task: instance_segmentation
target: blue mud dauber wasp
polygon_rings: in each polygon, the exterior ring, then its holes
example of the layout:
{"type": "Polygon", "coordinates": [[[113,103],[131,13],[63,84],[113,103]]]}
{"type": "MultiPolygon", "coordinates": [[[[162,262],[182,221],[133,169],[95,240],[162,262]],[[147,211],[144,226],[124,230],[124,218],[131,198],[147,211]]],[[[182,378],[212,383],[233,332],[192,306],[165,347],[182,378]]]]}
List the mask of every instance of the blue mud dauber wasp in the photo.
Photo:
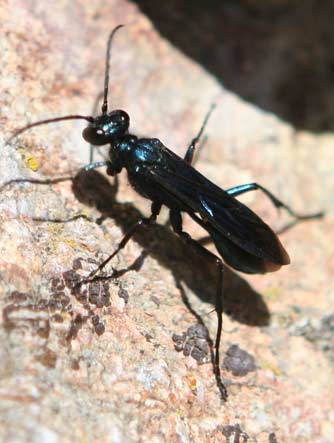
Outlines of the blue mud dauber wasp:
{"type": "Polygon", "coordinates": [[[88,121],[88,125],[83,131],[83,137],[91,146],[91,163],[84,168],[86,171],[105,166],[108,175],[114,176],[126,168],[130,183],[139,194],[151,201],[151,215],[138,221],[123,237],[115,251],[92,272],[84,282],[92,281],[98,272],[106,266],[128,242],[140,227],[150,227],[155,223],[163,205],[169,209],[171,227],[182,240],[200,254],[215,264],[217,271],[217,281],[215,307],[218,321],[215,343],[215,352],[212,360],[215,377],[222,399],[227,400],[227,391],[221,379],[219,359],[219,350],[222,331],[224,265],[222,259],[208,250],[183,230],[181,213],[185,212],[197,223],[209,233],[218,252],[226,264],[239,271],[250,274],[273,272],[290,263],[289,256],[277,236],[268,225],[252,211],[235,198],[240,195],[253,190],[260,190],[269,198],[276,208],[283,208],[297,220],[303,220],[320,217],[321,213],[309,215],[299,215],[265,188],[256,183],[250,183],[223,190],[210,181],[192,166],[195,149],[202,135],[214,105],[209,110],[199,131],[188,147],[184,159],[178,156],[163,145],[159,139],[151,138],[140,138],[129,132],[130,117],[124,110],[108,111],[108,92],[111,45],[114,35],[124,25],[118,25],[109,35],[106,58],[103,101],[101,115],[96,117],[77,115],[71,115],[39,121],[25,126],[15,132],[10,138],[7,143],[28,129],[53,122],[80,119],[88,121]],[[92,162],[92,146],[100,146],[110,144],[109,157],[106,161],[92,162]]]}

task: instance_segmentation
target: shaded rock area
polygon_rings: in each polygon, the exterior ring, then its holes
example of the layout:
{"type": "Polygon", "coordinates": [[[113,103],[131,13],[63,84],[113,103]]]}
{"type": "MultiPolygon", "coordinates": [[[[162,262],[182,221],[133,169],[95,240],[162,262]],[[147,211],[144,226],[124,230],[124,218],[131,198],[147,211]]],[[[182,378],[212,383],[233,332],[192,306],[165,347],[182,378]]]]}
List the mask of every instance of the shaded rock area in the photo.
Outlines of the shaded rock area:
{"type": "MultiPolygon", "coordinates": [[[[197,1],[182,28],[175,24],[186,10],[186,2],[167,2],[159,5],[160,13],[147,1],[136,4],[127,0],[54,2],[52,12],[39,0],[14,0],[8,5],[1,4],[0,157],[0,442],[184,442],[333,443],[333,325],[334,151],[332,92],[326,9],[310,9],[311,1],[299,10],[295,2],[269,2],[267,8],[254,1],[226,2],[223,20],[219,26],[217,2],[207,2],[203,15],[197,1]],[[166,210],[153,229],[140,231],[105,269],[98,282],[78,284],[113,251],[124,234],[141,216],[149,214],[150,204],[135,193],[122,172],[118,180],[107,178],[103,171],[76,172],[89,161],[89,147],[81,138],[82,122],[75,121],[38,127],[5,144],[14,130],[32,121],[70,114],[90,115],[97,97],[102,91],[106,40],[111,29],[122,22],[128,25],[115,36],[112,49],[110,88],[110,109],[124,108],[131,116],[131,130],[138,135],[155,137],[182,156],[213,101],[218,104],[206,129],[207,138],[197,155],[196,168],[222,188],[257,180],[302,214],[325,210],[325,218],[290,226],[291,218],[282,211],[278,214],[264,195],[256,191],[241,198],[276,230],[291,257],[291,264],[273,274],[246,276],[227,269],[225,274],[224,329],[221,346],[222,377],[230,396],[225,404],[220,400],[210,362],[210,344],[216,333],[216,316],[213,310],[216,277],[215,268],[182,244],[171,231],[166,210]],[[309,20],[311,11],[318,21],[311,34],[296,26],[299,20],[309,20]],[[311,63],[318,56],[325,62],[310,73],[311,63]],[[317,86],[311,95],[301,77],[317,86]],[[231,63],[238,49],[241,64],[231,63]],[[287,64],[283,63],[282,54],[288,47],[287,64]],[[161,27],[163,11],[167,30],[161,27]],[[303,37],[299,52],[295,42],[303,37]],[[290,75],[294,68],[304,75],[290,75]],[[244,362],[248,370],[239,371],[244,362]],[[174,25],[175,39],[170,36],[174,25]]],[[[184,229],[214,252],[206,233],[185,216],[184,229]]]]}
{"type": "Polygon", "coordinates": [[[306,0],[301,3],[295,0],[244,0],[232,1],[208,0],[204,7],[202,1],[171,0],[159,6],[153,0],[135,0],[141,10],[150,17],[161,34],[217,77],[225,87],[235,92],[242,98],[255,105],[272,112],[291,123],[297,128],[319,132],[334,130],[334,32],[332,24],[332,18],[334,14],[334,3],[330,0],[321,1],[321,8],[316,0],[306,0]]]}

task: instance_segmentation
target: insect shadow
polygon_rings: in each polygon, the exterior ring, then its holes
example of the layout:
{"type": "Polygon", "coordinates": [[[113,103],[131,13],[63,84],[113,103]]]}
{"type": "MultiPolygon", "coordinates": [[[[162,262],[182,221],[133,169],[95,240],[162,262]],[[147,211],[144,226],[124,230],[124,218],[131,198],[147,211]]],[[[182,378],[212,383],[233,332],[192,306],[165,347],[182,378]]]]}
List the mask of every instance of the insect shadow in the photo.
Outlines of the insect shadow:
{"type": "MultiPolygon", "coordinates": [[[[38,121],[27,125],[19,129],[8,139],[7,144],[27,130],[37,126],[68,120],[85,120],[88,124],[82,133],[83,137],[91,146],[91,161],[92,159],[92,146],[109,145],[109,156],[105,161],[91,163],[85,167],[85,171],[92,171],[100,167],[106,167],[107,175],[114,176],[126,169],[130,183],[139,194],[151,201],[151,215],[145,218],[138,211],[134,220],[130,213],[126,215],[126,228],[136,220],[126,232],[115,251],[84,279],[79,285],[95,281],[104,268],[125,246],[131,238],[139,240],[139,227],[153,228],[163,205],[168,208],[171,227],[183,243],[181,254],[177,252],[181,246],[165,228],[155,228],[155,240],[152,244],[152,254],[167,258],[167,254],[160,249],[157,255],[154,245],[168,242],[169,261],[178,264],[173,269],[174,275],[183,268],[178,262],[178,256],[186,257],[186,261],[191,260],[191,265],[201,262],[201,269],[207,271],[201,279],[189,274],[175,275],[176,281],[185,280],[192,289],[204,300],[215,300],[215,308],[217,316],[217,332],[212,362],[217,384],[223,401],[227,399],[227,391],[221,379],[219,359],[219,350],[223,324],[223,311],[229,311],[224,294],[224,284],[226,289],[223,260],[234,269],[251,274],[273,272],[290,263],[290,258],[277,236],[256,214],[236,199],[239,195],[252,191],[259,190],[266,195],[276,208],[283,208],[295,219],[302,221],[321,217],[322,213],[303,215],[297,213],[258,183],[250,183],[233,187],[224,191],[192,167],[196,146],[200,140],[215,104],[210,107],[199,131],[188,147],[185,155],[182,159],[155,138],[139,138],[129,130],[130,116],[123,110],[108,110],[108,93],[111,45],[114,34],[124,25],[119,25],[109,34],[106,56],[103,102],[100,115],[95,117],[75,114],[38,121]],[[182,213],[186,213],[210,235],[221,258],[209,251],[182,229],[182,213]],[[213,267],[216,272],[216,285],[210,285],[213,267]],[[216,287],[215,296],[207,290],[212,286],[216,287]]],[[[92,204],[115,219],[125,222],[117,216],[125,212],[119,207],[117,212],[112,211],[108,206],[112,196],[103,194],[103,201],[97,201],[92,189],[92,183],[83,190],[79,174],[73,182],[73,187],[80,182],[82,187],[76,193],[79,200],[92,204]]],[[[250,298],[246,297],[244,305],[249,312],[254,312],[255,302],[248,310],[250,298]]]]}
{"type": "MultiPolygon", "coordinates": [[[[146,230],[142,229],[135,233],[133,239],[164,267],[170,269],[173,274],[175,281],[185,283],[202,301],[214,304],[215,296],[216,269],[214,265],[183,243],[166,225],[156,224],[152,229],[146,230]]],[[[125,232],[139,219],[144,216],[132,203],[121,203],[117,201],[117,183],[113,184],[103,175],[95,170],[82,170],[73,178],[72,187],[75,196],[83,204],[94,207],[102,214],[102,218],[110,218],[125,232]]],[[[250,286],[247,281],[231,270],[226,268],[224,300],[224,312],[238,322],[253,326],[265,326],[270,324],[270,314],[268,308],[261,295],[250,286]]]]}

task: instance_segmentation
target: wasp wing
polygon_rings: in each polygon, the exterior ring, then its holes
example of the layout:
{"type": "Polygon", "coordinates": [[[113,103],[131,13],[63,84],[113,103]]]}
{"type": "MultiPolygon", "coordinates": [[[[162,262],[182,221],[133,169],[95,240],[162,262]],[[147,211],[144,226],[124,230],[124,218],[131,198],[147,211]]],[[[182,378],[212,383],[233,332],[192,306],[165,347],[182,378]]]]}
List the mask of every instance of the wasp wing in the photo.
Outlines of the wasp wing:
{"type": "Polygon", "coordinates": [[[246,206],[210,181],[186,162],[171,151],[164,147],[164,167],[150,167],[148,172],[152,180],[162,193],[169,193],[179,204],[180,210],[185,210],[210,233],[219,251],[226,261],[236,268],[246,272],[267,272],[276,270],[281,266],[290,262],[288,255],[276,235],[268,225],[258,216],[246,206]],[[256,264],[248,269],[247,262],[256,257],[260,258],[260,263],[256,264]],[[232,258],[233,254],[236,254],[236,258],[232,258]],[[195,213],[200,214],[198,218],[195,213]]]}

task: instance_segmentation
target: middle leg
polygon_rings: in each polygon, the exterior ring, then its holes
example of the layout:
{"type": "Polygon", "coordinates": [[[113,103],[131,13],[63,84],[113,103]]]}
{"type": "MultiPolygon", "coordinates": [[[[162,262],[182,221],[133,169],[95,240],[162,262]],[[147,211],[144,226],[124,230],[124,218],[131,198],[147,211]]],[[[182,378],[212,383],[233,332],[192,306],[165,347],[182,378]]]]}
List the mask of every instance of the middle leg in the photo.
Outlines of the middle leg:
{"type": "Polygon", "coordinates": [[[133,226],[126,233],[112,254],[106,259],[94,270],[90,273],[87,279],[85,279],[84,283],[91,281],[97,273],[101,271],[125,246],[141,226],[149,227],[153,225],[156,221],[158,215],[159,215],[162,205],[158,203],[153,202],[151,206],[151,213],[150,217],[141,219],[133,226]]]}

